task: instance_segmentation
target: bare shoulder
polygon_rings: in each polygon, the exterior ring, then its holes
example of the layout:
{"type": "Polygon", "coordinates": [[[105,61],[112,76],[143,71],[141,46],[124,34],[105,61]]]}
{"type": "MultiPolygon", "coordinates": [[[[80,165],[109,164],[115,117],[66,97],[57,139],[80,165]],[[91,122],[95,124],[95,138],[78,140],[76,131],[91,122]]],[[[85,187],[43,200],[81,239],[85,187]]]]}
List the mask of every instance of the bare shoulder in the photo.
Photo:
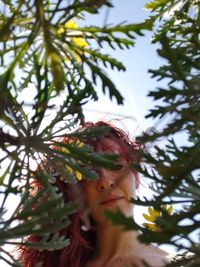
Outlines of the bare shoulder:
{"type": "Polygon", "coordinates": [[[149,245],[143,252],[140,256],[142,259],[142,260],[147,262],[150,266],[155,267],[161,267],[165,266],[166,263],[169,263],[169,253],[159,248],[152,245],[149,245]]]}
{"type": "Polygon", "coordinates": [[[130,252],[132,253],[124,254],[120,254],[116,255],[108,261],[103,263],[101,262],[94,261],[90,261],[85,267],[114,267],[112,266],[119,267],[134,267],[132,266],[142,267],[146,266],[144,262],[148,263],[150,266],[155,267],[164,267],[167,262],[169,262],[169,258],[168,260],[169,255],[168,253],[160,249],[153,246],[144,246],[144,248],[142,249],[137,250],[130,252]]]}
{"type": "Polygon", "coordinates": [[[131,267],[134,265],[133,264],[138,267],[142,267],[147,266],[143,263],[145,262],[149,264],[150,266],[155,267],[164,267],[166,263],[170,262],[168,253],[160,249],[153,246],[149,246],[142,250],[138,251],[134,251],[131,255],[126,255],[123,259],[122,257],[121,262],[122,264],[118,266],[121,267],[131,267]]]}
{"type": "MultiPolygon", "coordinates": [[[[156,267],[164,267],[165,265],[168,261],[166,257],[167,256],[160,255],[156,254],[158,255],[148,254],[144,253],[144,255],[136,255],[128,256],[124,255],[118,257],[114,259],[107,264],[100,267],[114,267],[112,266],[119,267],[134,267],[132,266],[142,267],[146,266],[145,264],[146,262],[149,266],[156,267]]],[[[95,267],[97,266],[92,266],[95,267]]]]}

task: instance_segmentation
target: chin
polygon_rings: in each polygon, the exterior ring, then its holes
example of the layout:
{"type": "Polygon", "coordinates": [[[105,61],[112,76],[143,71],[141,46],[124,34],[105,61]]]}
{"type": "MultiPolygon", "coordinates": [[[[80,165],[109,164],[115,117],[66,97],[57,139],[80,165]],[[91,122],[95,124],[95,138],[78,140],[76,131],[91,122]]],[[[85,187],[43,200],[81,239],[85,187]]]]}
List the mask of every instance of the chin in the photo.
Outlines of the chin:
{"type": "Polygon", "coordinates": [[[101,210],[101,211],[91,214],[93,219],[94,219],[97,224],[103,225],[107,225],[109,224],[110,226],[111,221],[106,219],[104,213],[105,210],[112,211],[110,212],[115,212],[118,208],[121,211],[124,216],[128,217],[132,217],[133,215],[133,207],[128,208],[127,205],[125,208],[124,205],[115,206],[111,206],[111,205],[106,207],[102,209],[101,210]]]}

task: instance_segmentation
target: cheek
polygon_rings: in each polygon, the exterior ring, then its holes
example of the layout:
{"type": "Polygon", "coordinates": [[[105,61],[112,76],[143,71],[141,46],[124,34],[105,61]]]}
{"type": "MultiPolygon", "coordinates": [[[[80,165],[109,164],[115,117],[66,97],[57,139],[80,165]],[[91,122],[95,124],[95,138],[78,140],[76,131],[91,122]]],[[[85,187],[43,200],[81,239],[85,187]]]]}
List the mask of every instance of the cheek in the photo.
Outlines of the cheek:
{"type": "Polygon", "coordinates": [[[130,203],[131,198],[134,198],[135,196],[135,178],[133,174],[129,175],[131,176],[126,177],[125,181],[124,179],[123,187],[122,189],[125,194],[125,198],[126,200],[124,204],[124,205],[121,210],[123,214],[127,217],[129,217],[133,215],[133,209],[134,207],[132,203],[130,203]]]}
{"type": "Polygon", "coordinates": [[[135,182],[135,178],[133,174],[132,173],[126,177],[123,181],[122,185],[121,186],[123,190],[126,194],[126,197],[128,201],[135,196],[135,191],[136,187],[135,182]]]}
{"type": "Polygon", "coordinates": [[[86,205],[89,206],[90,206],[91,203],[95,201],[96,197],[96,191],[95,189],[96,187],[94,182],[88,182],[88,181],[84,183],[82,189],[83,200],[84,200],[86,205]]]}
{"type": "Polygon", "coordinates": [[[85,187],[83,190],[83,200],[86,206],[89,210],[90,215],[94,221],[95,221],[102,224],[105,220],[102,214],[102,211],[100,210],[97,202],[98,196],[94,187],[90,186],[92,187],[85,187]]]}
{"type": "Polygon", "coordinates": [[[132,195],[135,196],[136,190],[136,178],[134,174],[132,174],[131,181],[132,186],[130,187],[131,189],[132,195]]]}

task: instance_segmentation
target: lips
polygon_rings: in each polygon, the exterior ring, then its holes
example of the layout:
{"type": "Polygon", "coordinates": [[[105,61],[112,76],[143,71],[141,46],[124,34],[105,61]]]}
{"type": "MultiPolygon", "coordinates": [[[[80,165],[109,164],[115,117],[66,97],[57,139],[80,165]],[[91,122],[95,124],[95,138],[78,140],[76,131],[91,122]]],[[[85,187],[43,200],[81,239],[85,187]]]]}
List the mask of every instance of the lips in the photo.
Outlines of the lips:
{"type": "Polygon", "coordinates": [[[101,202],[100,201],[100,205],[107,205],[112,204],[120,200],[124,199],[124,197],[118,196],[120,197],[117,196],[115,197],[109,197],[111,198],[105,200],[101,202]]]}

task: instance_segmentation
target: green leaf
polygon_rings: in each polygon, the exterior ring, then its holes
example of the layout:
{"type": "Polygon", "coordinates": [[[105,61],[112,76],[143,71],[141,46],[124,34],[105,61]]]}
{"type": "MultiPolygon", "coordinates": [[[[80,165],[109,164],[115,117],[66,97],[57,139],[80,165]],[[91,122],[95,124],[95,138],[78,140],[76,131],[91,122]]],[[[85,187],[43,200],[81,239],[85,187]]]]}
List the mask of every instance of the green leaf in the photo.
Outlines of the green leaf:
{"type": "Polygon", "coordinates": [[[103,93],[105,94],[105,89],[108,88],[110,97],[111,101],[113,97],[115,97],[117,101],[118,104],[123,104],[123,98],[115,86],[111,79],[110,79],[105,75],[101,69],[90,62],[87,62],[91,70],[94,83],[96,83],[96,78],[97,76],[101,78],[102,84],[103,93]]]}
{"type": "Polygon", "coordinates": [[[69,239],[67,239],[63,236],[56,236],[56,234],[54,234],[50,240],[49,235],[44,236],[40,241],[34,242],[23,242],[22,245],[26,247],[37,249],[37,250],[42,251],[46,250],[51,251],[61,249],[68,246],[70,244],[69,239]]]}
{"type": "Polygon", "coordinates": [[[146,4],[145,4],[144,8],[145,6],[145,10],[146,9],[154,11],[159,8],[164,8],[167,4],[171,2],[171,0],[154,0],[150,2],[146,4]]]}
{"type": "Polygon", "coordinates": [[[115,59],[110,57],[109,55],[105,55],[99,52],[97,51],[99,50],[85,49],[85,52],[89,54],[90,54],[90,56],[95,60],[93,61],[98,61],[103,63],[105,67],[107,67],[107,63],[109,63],[111,68],[113,68],[111,69],[117,68],[119,72],[120,70],[125,71],[126,69],[123,64],[115,59]]]}
{"type": "Polygon", "coordinates": [[[112,222],[113,225],[119,225],[123,227],[123,230],[127,231],[131,230],[138,229],[138,225],[135,222],[132,217],[129,217],[129,218],[124,215],[123,214],[118,208],[115,212],[112,212],[108,210],[105,210],[104,213],[105,217],[112,222]]]}

